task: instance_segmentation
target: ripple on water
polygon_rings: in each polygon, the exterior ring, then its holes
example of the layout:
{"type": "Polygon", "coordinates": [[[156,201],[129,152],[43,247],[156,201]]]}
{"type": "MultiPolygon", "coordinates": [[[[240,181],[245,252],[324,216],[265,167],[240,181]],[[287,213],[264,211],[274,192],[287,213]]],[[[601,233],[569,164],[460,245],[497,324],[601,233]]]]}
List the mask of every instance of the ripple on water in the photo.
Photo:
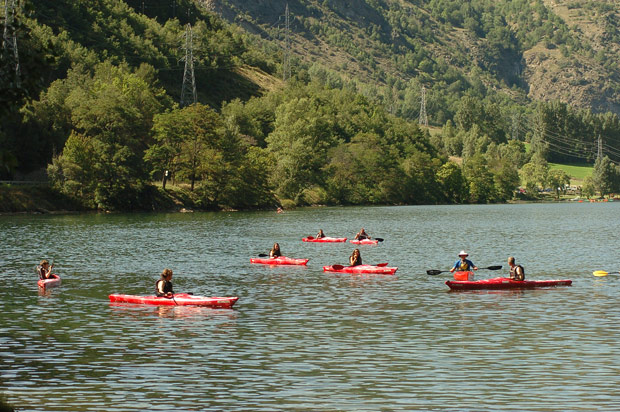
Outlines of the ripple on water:
{"type": "MultiPolygon", "coordinates": [[[[418,410],[544,411],[553,410],[620,410],[620,348],[617,344],[620,328],[617,300],[620,277],[593,278],[592,269],[613,269],[616,263],[603,230],[618,232],[617,204],[604,205],[525,205],[381,208],[321,208],[283,213],[94,215],[0,217],[0,240],[5,247],[0,268],[12,291],[1,300],[0,336],[3,390],[11,403],[25,411],[237,410],[242,411],[305,410],[337,411],[418,410]],[[426,269],[447,270],[463,247],[479,266],[505,263],[507,255],[516,255],[530,278],[573,278],[573,287],[520,291],[450,293],[443,283],[451,275],[426,276],[426,269]],[[162,268],[173,267],[175,289],[207,295],[241,296],[233,310],[110,304],[106,295],[115,292],[149,294],[162,268]],[[387,262],[400,268],[395,276],[364,276],[323,273],[322,265],[346,262],[353,248],[351,244],[306,244],[299,238],[316,232],[320,225],[328,235],[350,236],[362,227],[386,240],[378,245],[360,248],[365,262],[387,262]],[[273,267],[249,264],[249,258],[265,251],[277,240],[289,256],[311,258],[307,267],[273,267]],[[55,258],[63,285],[39,294],[33,267],[42,257],[55,258]],[[467,222],[467,237],[455,226],[455,222],[467,222]],[[567,250],[573,251],[568,262],[564,257],[567,250]]],[[[501,273],[480,270],[476,278],[492,277],[501,273]]]]}

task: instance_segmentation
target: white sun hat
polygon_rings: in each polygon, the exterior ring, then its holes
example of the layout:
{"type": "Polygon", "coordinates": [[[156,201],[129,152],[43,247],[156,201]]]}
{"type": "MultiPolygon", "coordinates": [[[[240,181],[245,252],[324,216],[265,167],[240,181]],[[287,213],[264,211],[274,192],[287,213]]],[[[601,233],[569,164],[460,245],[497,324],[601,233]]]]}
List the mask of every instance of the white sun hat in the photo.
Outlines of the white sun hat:
{"type": "Polygon", "coordinates": [[[463,250],[457,255],[460,256],[468,256],[468,253],[464,250],[463,250]]]}

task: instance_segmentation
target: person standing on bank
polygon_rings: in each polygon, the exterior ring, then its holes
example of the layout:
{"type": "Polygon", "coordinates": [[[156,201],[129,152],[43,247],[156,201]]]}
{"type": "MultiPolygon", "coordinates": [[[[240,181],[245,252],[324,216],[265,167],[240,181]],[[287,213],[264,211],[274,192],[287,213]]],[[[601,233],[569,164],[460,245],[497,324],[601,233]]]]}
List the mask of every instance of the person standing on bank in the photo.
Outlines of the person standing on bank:
{"type": "Polygon", "coordinates": [[[174,293],[173,290],[173,286],[171,281],[173,274],[171,269],[166,268],[162,271],[160,279],[156,283],[156,296],[160,297],[173,298],[174,293]]]}
{"type": "Polygon", "coordinates": [[[519,281],[523,281],[524,279],[524,270],[522,266],[520,265],[516,265],[515,262],[515,258],[511,256],[508,259],[508,263],[510,267],[510,279],[519,281]]]}
{"type": "Polygon", "coordinates": [[[467,260],[468,254],[466,251],[462,250],[459,254],[460,259],[456,261],[454,265],[450,270],[450,272],[459,271],[467,271],[478,270],[478,267],[474,265],[474,263],[468,259],[467,260]]]}

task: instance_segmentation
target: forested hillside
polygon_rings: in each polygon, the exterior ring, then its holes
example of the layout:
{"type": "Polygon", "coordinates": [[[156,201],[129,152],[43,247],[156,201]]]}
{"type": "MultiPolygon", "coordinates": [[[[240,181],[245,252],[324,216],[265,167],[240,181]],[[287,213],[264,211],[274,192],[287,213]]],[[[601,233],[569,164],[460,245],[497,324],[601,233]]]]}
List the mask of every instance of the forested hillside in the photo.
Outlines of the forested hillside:
{"type": "MultiPolygon", "coordinates": [[[[520,104],[524,98],[547,101],[562,100],[582,109],[592,109],[597,112],[620,112],[620,73],[617,56],[620,49],[620,12],[618,3],[613,0],[592,1],[584,0],[480,0],[374,1],[352,0],[342,1],[284,0],[247,2],[240,0],[209,0],[204,3],[228,20],[266,38],[283,40],[285,31],[285,9],[288,4],[293,54],[301,61],[311,65],[319,63],[348,79],[368,83],[369,87],[380,85],[389,86],[401,99],[392,110],[415,119],[418,112],[420,86],[425,85],[429,91],[428,111],[430,123],[443,124],[454,110],[445,112],[458,94],[471,89],[483,97],[493,91],[501,91],[520,104]],[[412,95],[410,101],[405,100],[406,95],[412,95]]],[[[384,90],[383,97],[386,103],[394,104],[395,96],[384,90]]]]}
{"type": "Polygon", "coordinates": [[[25,0],[7,8],[0,69],[0,177],[8,179],[45,169],[56,189],[87,207],[119,210],[152,208],[174,188],[198,207],[211,209],[268,207],[277,204],[397,204],[507,201],[521,184],[535,195],[537,188],[564,185],[570,177],[549,169],[547,162],[596,162],[597,170],[589,188],[604,194],[615,191],[620,183],[614,162],[620,161],[620,80],[618,62],[620,31],[618,6],[613,1],[471,0],[394,1],[390,0],[305,1],[169,0],[25,0]],[[448,161],[450,155],[462,159],[459,163],[448,161]],[[524,142],[532,143],[526,153],[524,142]]]}

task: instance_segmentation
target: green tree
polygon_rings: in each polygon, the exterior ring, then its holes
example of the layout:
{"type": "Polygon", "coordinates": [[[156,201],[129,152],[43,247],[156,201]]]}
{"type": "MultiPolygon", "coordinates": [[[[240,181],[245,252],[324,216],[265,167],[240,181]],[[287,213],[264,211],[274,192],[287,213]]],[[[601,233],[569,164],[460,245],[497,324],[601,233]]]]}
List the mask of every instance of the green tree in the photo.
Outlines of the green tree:
{"type": "MultiPolygon", "coordinates": [[[[71,115],[72,135],[77,142],[68,146],[74,149],[64,151],[56,162],[51,174],[56,185],[62,185],[67,182],[82,181],[93,195],[96,207],[103,209],[128,209],[141,208],[140,204],[144,201],[142,193],[145,189],[146,169],[143,160],[143,153],[149,142],[153,116],[170,103],[161,90],[155,86],[152,68],[145,66],[134,72],[125,66],[114,66],[109,63],[103,63],[97,66],[92,76],[84,75],[77,70],[72,72],[68,81],[79,85],[64,97],[63,105],[71,115]],[[84,170],[94,169],[96,173],[77,180],[73,179],[73,171],[80,168],[84,170]],[[80,152],[83,148],[89,155],[84,157],[80,152]],[[81,82],[73,82],[78,78],[81,82]]],[[[90,203],[90,194],[84,200],[90,203]]]]}
{"type": "Polygon", "coordinates": [[[464,163],[464,173],[469,183],[470,200],[474,203],[489,203],[494,202],[498,199],[493,173],[489,170],[486,159],[483,155],[477,154],[464,163]]]}
{"type": "Polygon", "coordinates": [[[532,196],[536,196],[539,188],[543,188],[546,186],[549,167],[546,161],[539,156],[534,156],[529,162],[522,167],[519,173],[522,183],[526,188],[528,193],[532,196]]]}
{"type": "Polygon", "coordinates": [[[596,186],[594,182],[594,180],[592,176],[588,176],[584,178],[583,183],[581,189],[581,196],[584,196],[588,198],[594,197],[597,191],[596,186]]]}
{"type": "Polygon", "coordinates": [[[396,158],[390,149],[382,144],[379,136],[372,133],[359,133],[350,142],[340,146],[332,154],[328,169],[330,176],[327,183],[329,196],[336,199],[340,199],[340,203],[357,204],[365,204],[398,203],[406,189],[403,185],[405,176],[398,166],[396,158]]]}
{"type": "Polygon", "coordinates": [[[440,167],[436,174],[436,180],[440,185],[445,201],[457,203],[462,203],[469,199],[469,186],[460,166],[453,162],[447,162],[440,167]]]}
{"type": "Polygon", "coordinates": [[[556,199],[559,199],[561,193],[565,192],[565,185],[570,184],[570,177],[564,170],[558,169],[549,170],[547,177],[547,183],[554,191],[556,199]]]}
{"type": "Polygon", "coordinates": [[[515,191],[518,187],[520,183],[520,180],[517,168],[513,164],[503,163],[499,169],[499,170],[494,171],[494,183],[498,199],[498,200],[505,201],[512,199],[515,191]]]}
{"type": "Polygon", "coordinates": [[[409,204],[421,204],[436,203],[443,199],[443,193],[438,187],[436,178],[441,166],[441,161],[437,158],[433,158],[431,154],[416,150],[404,159],[401,166],[404,176],[402,183],[402,194],[395,200],[399,201],[403,201],[409,204]]]}
{"type": "Polygon", "coordinates": [[[98,206],[98,200],[96,196],[97,190],[99,184],[98,171],[100,165],[97,160],[98,156],[96,152],[96,141],[78,133],[72,133],[65,145],[62,155],[55,157],[47,169],[49,177],[57,189],[75,199],[79,199],[85,206],[93,208],[98,206]]]}
{"type": "Polygon", "coordinates": [[[618,180],[618,172],[607,155],[602,158],[597,158],[595,162],[592,175],[593,183],[597,191],[603,196],[613,193],[616,189],[618,180]]]}
{"type": "Polygon", "coordinates": [[[301,97],[292,99],[278,107],[276,113],[275,130],[267,137],[268,149],[276,160],[274,172],[272,178],[279,196],[293,200],[297,199],[304,189],[316,185],[323,185],[325,177],[323,167],[327,162],[327,151],[336,144],[337,140],[331,130],[329,118],[322,113],[323,109],[319,101],[314,98],[301,97]]]}

